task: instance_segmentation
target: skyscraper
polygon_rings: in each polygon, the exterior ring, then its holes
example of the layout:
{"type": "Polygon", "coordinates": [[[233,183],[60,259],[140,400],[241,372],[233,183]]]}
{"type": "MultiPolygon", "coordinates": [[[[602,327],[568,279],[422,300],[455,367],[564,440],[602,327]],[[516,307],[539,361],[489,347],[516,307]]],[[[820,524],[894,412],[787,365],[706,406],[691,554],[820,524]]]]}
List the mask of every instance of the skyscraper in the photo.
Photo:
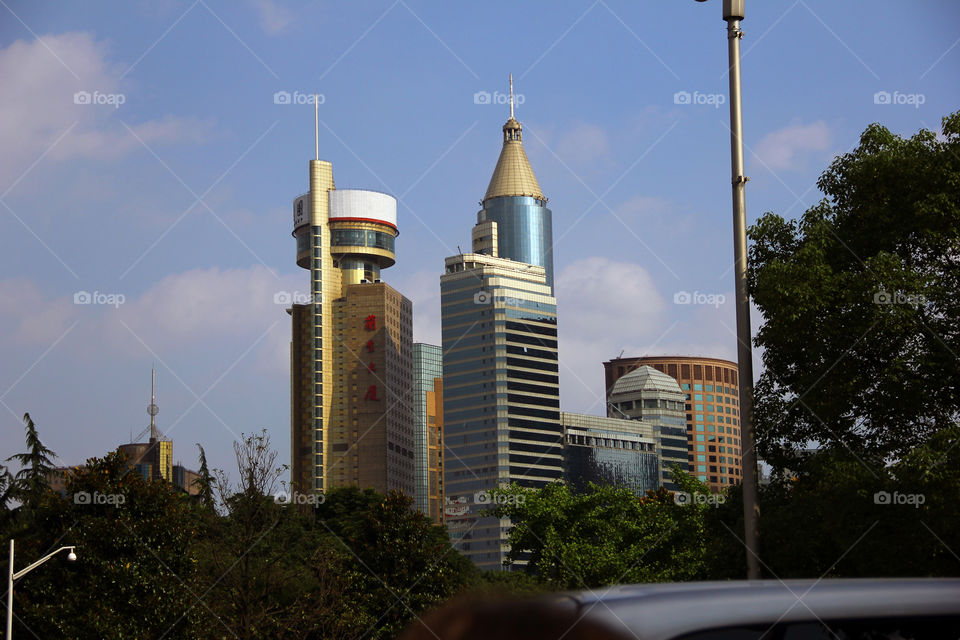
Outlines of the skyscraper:
{"type": "MultiPolygon", "coordinates": [[[[547,201],[533,172],[522,144],[522,125],[514,118],[512,74],[510,80],[510,117],[503,126],[503,145],[495,168],[482,202],[483,207],[477,216],[478,223],[495,222],[498,228],[499,244],[496,255],[516,261],[539,266],[545,269],[547,283],[553,294],[554,274],[553,264],[552,213],[547,207],[547,201]]],[[[489,254],[488,248],[481,248],[475,252],[489,254]]]]}
{"type": "Polygon", "coordinates": [[[519,123],[514,119],[512,115],[504,126],[504,145],[472,234],[473,252],[446,258],[441,284],[444,438],[444,493],[451,504],[445,519],[455,546],[482,568],[502,570],[509,522],[478,515],[487,506],[476,495],[510,482],[534,488],[562,478],[562,427],[560,423],[556,301],[553,296],[550,213],[522,147],[519,123]]]}
{"type": "Polygon", "coordinates": [[[372,190],[335,190],[331,163],[318,160],[310,161],[310,191],[294,199],[294,230],[297,264],[310,272],[309,302],[292,306],[291,377],[291,483],[300,492],[327,490],[335,486],[354,485],[386,491],[396,488],[414,496],[414,459],[412,394],[412,302],[380,280],[380,271],[395,264],[396,199],[372,190]]]}
{"type": "Polygon", "coordinates": [[[439,524],[443,524],[443,458],[442,443],[443,439],[442,382],[442,350],[440,346],[416,342],[413,346],[413,377],[414,433],[416,493],[415,506],[439,524]]]}
{"type": "Polygon", "coordinates": [[[722,359],[690,356],[649,356],[618,358],[604,363],[608,399],[618,380],[638,367],[648,365],[676,380],[685,395],[685,413],[688,460],[692,473],[716,492],[730,485],[741,483],[741,450],[738,399],[739,393],[737,363],[722,359]]]}

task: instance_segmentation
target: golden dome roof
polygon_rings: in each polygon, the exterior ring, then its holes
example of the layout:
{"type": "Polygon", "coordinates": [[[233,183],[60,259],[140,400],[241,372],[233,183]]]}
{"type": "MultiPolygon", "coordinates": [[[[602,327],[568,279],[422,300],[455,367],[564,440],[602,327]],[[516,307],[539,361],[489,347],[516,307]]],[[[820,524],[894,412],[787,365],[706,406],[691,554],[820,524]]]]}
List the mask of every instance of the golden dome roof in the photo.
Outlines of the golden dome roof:
{"type": "Polygon", "coordinates": [[[528,196],[540,199],[545,199],[522,145],[521,125],[512,116],[503,127],[504,135],[503,147],[484,198],[484,202],[491,198],[505,196],[528,196]]]}

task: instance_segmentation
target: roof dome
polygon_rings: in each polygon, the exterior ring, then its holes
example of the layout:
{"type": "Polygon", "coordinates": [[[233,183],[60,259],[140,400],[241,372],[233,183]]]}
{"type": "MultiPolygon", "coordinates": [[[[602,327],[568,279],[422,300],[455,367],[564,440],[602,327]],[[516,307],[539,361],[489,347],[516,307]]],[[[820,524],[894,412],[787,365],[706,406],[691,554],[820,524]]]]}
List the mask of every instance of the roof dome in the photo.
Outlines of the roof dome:
{"type": "Polygon", "coordinates": [[[611,396],[646,391],[660,391],[676,393],[684,393],[675,379],[670,376],[647,365],[643,365],[619,378],[615,383],[611,391],[611,396]]]}
{"type": "Polygon", "coordinates": [[[503,147],[483,201],[496,197],[509,196],[527,196],[546,201],[522,145],[522,124],[515,119],[513,112],[512,74],[510,80],[510,117],[503,126],[503,147]]]}

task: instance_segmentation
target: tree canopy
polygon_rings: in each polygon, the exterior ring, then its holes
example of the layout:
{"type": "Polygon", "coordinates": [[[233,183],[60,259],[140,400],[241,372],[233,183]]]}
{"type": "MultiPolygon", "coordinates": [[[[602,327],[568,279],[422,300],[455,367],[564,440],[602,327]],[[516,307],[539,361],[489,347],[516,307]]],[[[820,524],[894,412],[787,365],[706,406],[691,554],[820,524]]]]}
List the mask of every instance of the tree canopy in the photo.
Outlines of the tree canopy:
{"type": "Polygon", "coordinates": [[[876,124],[868,126],[855,149],[836,158],[817,183],[826,197],[795,221],[767,212],[750,228],[750,291],[765,320],[754,341],[763,351],[764,370],[757,384],[755,410],[759,454],[777,469],[800,466],[802,450],[812,442],[822,445],[840,444],[864,459],[891,460],[904,455],[941,430],[957,424],[960,407],[960,322],[960,115],[960,111],[943,119],[942,136],[925,130],[905,139],[876,124]]]}

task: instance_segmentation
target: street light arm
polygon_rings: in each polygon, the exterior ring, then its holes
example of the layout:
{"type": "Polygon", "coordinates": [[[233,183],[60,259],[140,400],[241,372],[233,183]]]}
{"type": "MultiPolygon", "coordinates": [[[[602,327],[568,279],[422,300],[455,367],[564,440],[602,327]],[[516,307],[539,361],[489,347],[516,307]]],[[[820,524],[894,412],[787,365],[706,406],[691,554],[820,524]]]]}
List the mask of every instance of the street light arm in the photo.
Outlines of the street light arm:
{"type": "Polygon", "coordinates": [[[34,569],[41,565],[60,552],[66,550],[74,551],[75,546],[64,546],[54,551],[26,567],[18,572],[12,574],[11,580],[15,581],[22,577],[34,569]]]}

